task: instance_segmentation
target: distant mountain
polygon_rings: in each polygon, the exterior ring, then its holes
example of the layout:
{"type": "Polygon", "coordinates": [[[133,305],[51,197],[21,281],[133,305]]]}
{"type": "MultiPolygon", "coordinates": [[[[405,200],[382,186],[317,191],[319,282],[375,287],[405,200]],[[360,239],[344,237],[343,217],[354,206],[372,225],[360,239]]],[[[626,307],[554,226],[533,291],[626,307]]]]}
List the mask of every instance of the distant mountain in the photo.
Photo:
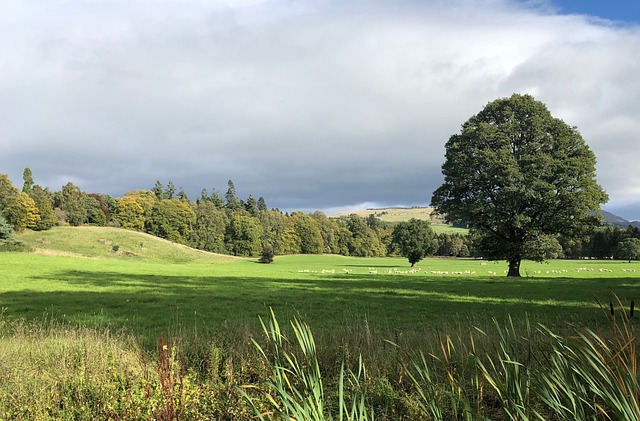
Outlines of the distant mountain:
{"type": "Polygon", "coordinates": [[[606,222],[621,227],[626,228],[630,225],[634,227],[640,227],[640,221],[629,221],[623,218],[606,211],[602,211],[605,221],[606,222]]]}

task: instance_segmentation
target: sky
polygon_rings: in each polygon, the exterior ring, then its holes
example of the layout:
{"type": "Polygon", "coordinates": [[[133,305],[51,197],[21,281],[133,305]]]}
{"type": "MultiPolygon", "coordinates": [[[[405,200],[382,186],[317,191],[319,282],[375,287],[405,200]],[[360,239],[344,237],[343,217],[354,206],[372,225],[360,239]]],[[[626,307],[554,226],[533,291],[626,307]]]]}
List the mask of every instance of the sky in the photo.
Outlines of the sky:
{"type": "Polygon", "coordinates": [[[391,206],[426,206],[442,180],[445,142],[490,101],[516,93],[530,94],[546,104],[552,114],[578,129],[597,157],[597,179],[611,198],[603,208],[629,220],[640,220],[640,11],[636,1],[470,0],[45,0],[5,0],[0,3],[0,170],[21,188],[23,168],[30,167],[36,183],[56,191],[70,181],[88,193],[98,192],[120,197],[130,190],[152,188],[157,180],[181,187],[195,200],[203,188],[224,194],[231,179],[240,198],[264,196],[268,206],[287,211],[324,211],[330,215],[343,211],[391,206]]]}

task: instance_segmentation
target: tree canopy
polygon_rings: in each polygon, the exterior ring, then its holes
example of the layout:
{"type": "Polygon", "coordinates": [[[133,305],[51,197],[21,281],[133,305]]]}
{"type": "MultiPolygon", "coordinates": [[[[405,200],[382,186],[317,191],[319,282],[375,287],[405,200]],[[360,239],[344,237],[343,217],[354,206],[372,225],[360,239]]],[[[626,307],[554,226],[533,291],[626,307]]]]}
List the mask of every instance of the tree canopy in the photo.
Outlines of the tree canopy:
{"type": "Polygon", "coordinates": [[[396,223],[392,234],[393,244],[397,246],[402,256],[408,258],[412,267],[425,257],[432,254],[438,249],[438,245],[435,234],[428,221],[411,218],[409,221],[396,223]]]}
{"type": "Polygon", "coordinates": [[[576,128],[551,115],[546,106],[529,95],[514,95],[491,102],[479,113],[463,124],[461,133],[451,136],[445,146],[446,158],[442,168],[444,182],[433,194],[432,205],[450,221],[465,221],[477,239],[476,248],[485,257],[492,260],[505,260],[509,262],[508,276],[519,276],[520,261],[524,258],[540,261],[545,259],[550,248],[557,247],[557,236],[561,234],[566,237],[579,236],[599,221],[600,206],[609,199],[595,179],[595,157],[576,128]]]}

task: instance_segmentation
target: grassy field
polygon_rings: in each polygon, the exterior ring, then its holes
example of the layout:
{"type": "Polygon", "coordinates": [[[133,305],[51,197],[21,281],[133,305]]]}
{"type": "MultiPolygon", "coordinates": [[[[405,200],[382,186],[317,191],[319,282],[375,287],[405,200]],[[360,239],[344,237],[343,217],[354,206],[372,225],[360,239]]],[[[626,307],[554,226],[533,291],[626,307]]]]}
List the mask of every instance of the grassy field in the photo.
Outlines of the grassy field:
{"type": "Polygon", "coordinates": [[[269,397],[281,375],[290,376],[290,387],[302,387],[306,382],[295,373],[312,372],[314,391],[324,382],[319,413],[336,415],[343,393],[346,404],[356,403],[380,420],[427,420],[452,419],[513,420],[546,419],[632,419],[640,412],[640,400],[625,398],[640,391],[637,384],[636,317],[627,322],[619,313],[640,296],[640,264],[608,261],[553,261],[547,264],[523,262],[521,279],[506,279],[506,264],[468,259],[424,259],[413,271],[404,258],[355,258],[327,255],[278,256],[272,264],[199,252],[142,234],[109,228],[58,228],[45,232],[24,232],[19,237],[35,249],[32,253],[0,253],[0,376],[0,419],[194,419],[249,420],[276,410],[272,419],[285,419],[280,404],[317,395],[310,389],[269,397]],[[316,338],[317,348],[309,339],[310,331],[301,324],[296,338],[287,323],[296,316],[308,323],[316,338]],[[612,329],[606,310],[611,299],[616,304],[621,330],[612,329]],[[258,317],[269,323],[270,308],[281,322],[283,335],[273,325],[263,334],[258,317]],[[582,341],[570,324],[594,329],[582,341]],[[343,389],[342,363],[349,369],[343,389]],[[240,394],[241,387],[251,395],[253,404],[240,394]],[[538,328],[539,321],[561,335],[538,328]],[[265,354],[258,352],[252,340],[264,346],[265,354]],[[595,393],[601,409],[592,406],[595,393]]]}
{"type": "Polygon", "coordinates": [[[521,279],[506,279],[504,262],[487,262],[471,259],[424,259],[412,272],[405,258],[353,258],[329,255],[278,256],[270,265],[259,264],[255,259],[239,259],[199,252],[140,234],[109,228],[67,228],[38,233],[25,233],[20,238],[37,248],[34,253],[0,253],[3,277],[0,287],[0,305],[6,318],[55,318],[78,324],[125,327],[140,335],[153,338],[172,329],[216,330],[232,324],[258,326],[258,315],[265,315],[271,307],[283,320],[299,314],[314,327],[326,329],[364,320],[379,329],[417,331],[426,327],[449,323],[467,323],[512,315],[520,318],[526,315],[556,326],[572,319],[588,323],[601,317],[595,298],[608,303],[613,290],[627,303],[640,297],[640,264],[609,261],[553,261],[547,264],[523,262],[521,279]],[[113,253],[112,244],[119,244],[118,252],[113,253]]]}

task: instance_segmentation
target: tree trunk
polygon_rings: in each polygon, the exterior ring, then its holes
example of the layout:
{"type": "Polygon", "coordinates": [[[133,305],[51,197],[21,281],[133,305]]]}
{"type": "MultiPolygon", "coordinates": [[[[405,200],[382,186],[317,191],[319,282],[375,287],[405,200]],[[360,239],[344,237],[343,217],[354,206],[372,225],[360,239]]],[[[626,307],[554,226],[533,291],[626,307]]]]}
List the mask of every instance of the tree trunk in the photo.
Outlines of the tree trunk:
{"type": "Polygon", "coordinates": [[[509,268],[507,276],[510,277],[520,277],[520,269],[521,259],[515,259],[509,261],[509,268]]]}

